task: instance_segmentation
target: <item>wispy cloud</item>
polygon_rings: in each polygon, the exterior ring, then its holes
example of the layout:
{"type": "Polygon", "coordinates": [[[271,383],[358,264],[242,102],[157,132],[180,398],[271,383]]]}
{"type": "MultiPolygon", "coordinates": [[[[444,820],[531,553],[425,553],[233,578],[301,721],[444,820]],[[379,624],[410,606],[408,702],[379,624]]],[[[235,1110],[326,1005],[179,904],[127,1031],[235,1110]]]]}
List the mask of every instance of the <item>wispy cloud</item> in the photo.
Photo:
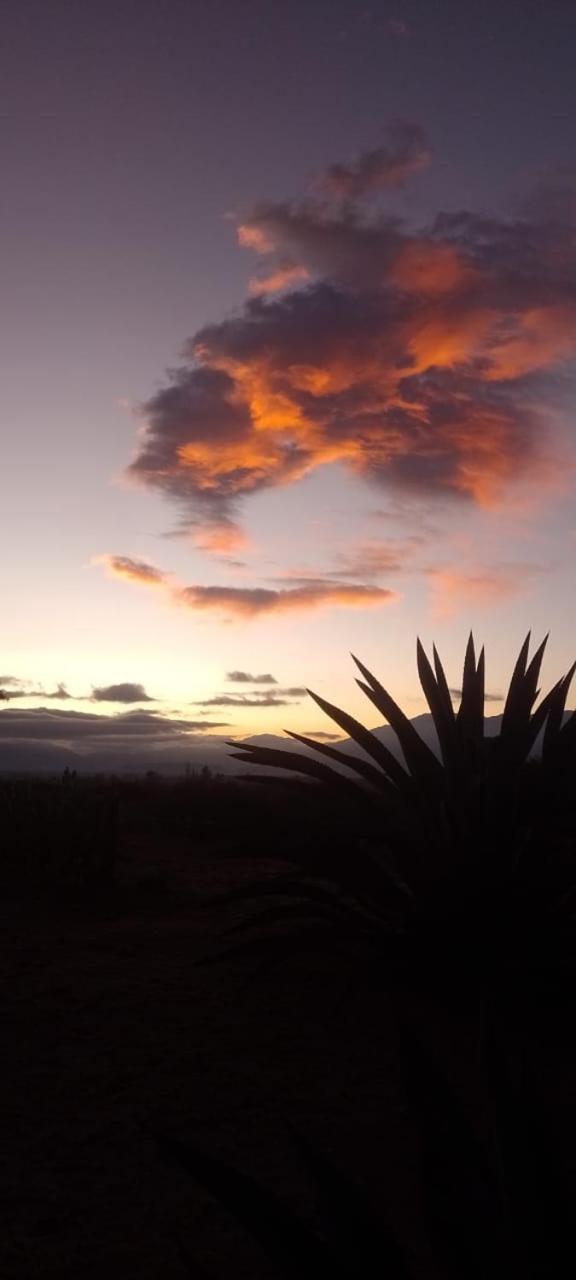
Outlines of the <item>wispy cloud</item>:
{"type": "Polygon", "coordinates": [[[270,673],[259,674],[255,675],[245,671],[239,670],[226,672],[226,681],[237,684],[256,684],[275,685],[278,683],[275,677],[270,673]]]}
{"type": "Polygon", "coordinates": [[[279,696],[275,693],[261,695],[221,694],[215,695],[211,698],[196,702],[192,705],[207,707],[261,708],[271,708],[292,705],[288,697],[279,696]]]}
{"type": "Polygon", "coordinates": [[[281,687],[273,680],[274,687],[271,691],[261,692],[257,690],[247,693],[218,693],[207,699],[194,702],[193,705],[206,707],[217,706],[244,708],[248,707],[270,708],[282,706],[294,705],[300,699],[307,696],[307,689],[302,686],[281,687]]]}
{"type": "Polygon", "coordinates": [[[213,585],[194,585],[182,586],[173,582],[171,576],[140,561],[121,556],[97,556],[97,562],[103,563],[112,575],[131,580],[146,586],[163,587],[175,604],[200,613],[211,612],[227,619],[247,619],[274,613],[278,614],[297,611],[303,612],[326,607],[367,608],[389,604],[398,599],[397,594],[389,589],[361,584],[316,580],[285,588],[277,589],[261,587],[247,588],[213,585]]]}
{"type": "Polygon", "coordinates": [[[487,608],[522,593],[534,578],[544,571],[543,566],[534,564],[512,564],[489,567],[467,568],[434,568],[426,571],[432,594],[432,615],[438,619],[449,618],[464,608],[487,608]]]}
{"type": "MultiPolygon", "coordinates": [[[[356,200],[402,186],[415,174],[430,164],[431,152],[424,130],[415,123],[398,121],[390,128],[388,145],[362,152],[358,158],[350,164],[338,163],[331,164],[322,176],[319,185],[330,194],[344,200],[356,200]]],[[[391,23],[389,28],[397,34],[407,34],[404,24],[391,23]],[[404,29],[400,33],[399,25],[404,29]]]]}
{"type": "Polygon", "coordinates": [[[93,558],[93,563],[104,565],[110,575],[141,583],[145,585],[163,587],[169,582],[169,575],[149,563],[142,560],[126,556],[116,555],[101,555],[93,558]]]}

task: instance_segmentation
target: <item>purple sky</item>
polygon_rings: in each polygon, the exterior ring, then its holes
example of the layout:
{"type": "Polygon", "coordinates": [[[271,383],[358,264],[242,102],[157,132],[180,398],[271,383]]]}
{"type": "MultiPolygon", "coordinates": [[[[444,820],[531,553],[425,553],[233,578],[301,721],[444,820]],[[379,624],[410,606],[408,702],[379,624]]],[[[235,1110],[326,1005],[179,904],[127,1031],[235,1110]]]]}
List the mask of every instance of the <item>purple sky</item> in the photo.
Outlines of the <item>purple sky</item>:
{"type": "MultiPolygon", "coordinates": [[[[575,7],[569,3],[357,2],[346,0],[141,0],[93,5],[8,0],[3,10],[1,159],[3,534],[3,675],[14,698],[1,711],[4,741],[25,731],[6,715],[40,706],[100,716],[145,705],[151,718],[166,715],[227,734],[331,728],[299,693],[262,697],[262,685],[229,681],[226,673],[273,674],[278,691],[309,685],[376,723],[354,686],[349,649],[373,666],[412,715],[422,711],[415,670],[415,635],[439,642],[455,684],[468,628],[486,642],[492,691],[502,690],[524,631],[553,632],[546,676],[552,681],[573,657],[576,290],[575,7]],[[73,697],[55,698],[61,681],[73,697]]],[[[52,741],[79,742],[61,721],[52,741]]],[[[28,739],[47,732],[28,717],[28,739]]]]}

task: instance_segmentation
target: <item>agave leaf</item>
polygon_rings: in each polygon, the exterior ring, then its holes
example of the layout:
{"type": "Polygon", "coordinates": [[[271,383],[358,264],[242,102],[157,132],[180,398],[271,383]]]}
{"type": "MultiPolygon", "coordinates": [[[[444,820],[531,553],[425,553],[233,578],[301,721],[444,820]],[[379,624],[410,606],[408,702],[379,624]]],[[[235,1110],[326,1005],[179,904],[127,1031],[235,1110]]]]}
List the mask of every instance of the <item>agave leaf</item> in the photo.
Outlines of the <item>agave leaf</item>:
{"type": "Polygon", "coordinates": [[[511,678],[503,711],[500,735],[501,739],[516,736],[521,728],[525,727],[526,720],[527,686],[526,682],[527,662],[531,635],[529,631],[519,652],[511,678]]]}
{"type": "Polygon", "coordinates": [[[459,714],[462,707],[462,702],[468,699],[473,699],[474,695],[474,688],[476,672],[476,663],[474,642],[472,632],[470,632],[467,643],[464,662],[462,684],[461,704],[459,714]]]}
{"type": "Polygon", "coordinates": [[[439,781],[443,774],[442,766],[433,752],[422,739],[408,718],[391,696],[361,662],[353,655],[351,656],[368,683],[357,681],[359,686],[386,718],[397,736],[412,777],[420,782],[439,781]]]}
{"type": "Polygon", "coordinates": [[[463,677],[462,696],[458,716],[458,726],[461,739],[478,747],[482,742],[484,735],[485,659],[483,647],[476,664],[472,634],[470,635],[466,652],[463,677]]]}
{"type": "Polygon", "coordinates": [[[384,792],[387,796],[397,799],[398,794],[397,789],[382,772],[366,761],[355,755],[350,755],[327,744],[320,743],[311,738],[286,729],[289,736],[316,751],[352,769],[377,789],[384,792]]]}
{"type": "Polygon", "coordinates": [[[548,637],[545,637],[526,669],[522,673],[522,664],[526,650],[527,641],[525,641],[514,672],[507,697],[499,737],[500,751],[510,767],[518,768],[527,758],[554,702],[555,689],[551,690],[533,714],[532,709],[538,695],[538,679],[542,660],[548,637]]]}
{"type": "Polygon", "coordinates": [[[306,690],[321,709],[342,728],[378,763],[385,774],[399,787],[405,787],[409,780],[409,776],[396,758],[374,734],[352,716],[311,691],[306,690]]]}
{"type": "Polygon", "coordinates": [[[260,1244],[267,1255],[283,1275],[288,1277],[301,1276],[314,1280],[323,1272],[350,1280],[350,1273],[342,1268],[337,1256],[306,1223],[270,1191],[254,1179],[236,1169],[220,1158],[212,1156],[195,1145],[155,1132],[153,1136],[159,1154],[166,1162],[188,1174],[218,1200],[250,1233],[260,1244]]]}
{"type": "Polygon", "coordinates": [[[404,1265],[402,1252],[387,1224],[379,1218],[355,1182],[341,1171],[318,1147],[314,1146],[290,1125],[290,1133],[312,1177],[316,1192],[318,1211],[331,1241],[337,1246],[339,1255],[352,1269],[353,1274],[372,1274],[375,1260],[384,1280],[409,1280],[410,1273],[404,1265]]]}
{"type": "Polygon", "coordinates": [[[244,762],[284,769],[308,775],[343,790],[353,793],[357,799],[360,795],[358,786],[348,778],[330,767],[308,757],[296,753],[273,748],[262,747],[250,744],[242,745],[240,752],[238,744],[228,743],[237,748],[232,754],[232,758],[240,760],[244,762]]]}
{"type": "Polygon", "coordinates": [[[261,879],[217,895],[211,898],[211,902],[218,905],[222,904],[251,901],[255,899],[274,896],[291,897],[306,897],[313,901],[326,904],[332,904],[335,900],[335,887],[324,887],[308,879],[295,879],[291,877],[275,876],[267,879],[261,879]]]}
{"type": "MultiPolygon", "coordinates": [[[[365,847],[353,838],[351,851],[343,852],[334,846],[324,851],[318,843],[302,847],[295,845],[290,851],[289,858],[292,863],[302,867],[308,876],[313,875],[322,879],[349,897],[355,899],[365,907],[376,909],[375,904],[380,903],[385,908],[400,897],[404,900],[412,898],[412,892],[405,878],[399,875],[395,867],[381,848],[365,847]]],[[[275,877],[244,886],[217,897],[215,901],[221,902],[249,900],[254,897],[282,893],[282,889],[274,886],[284,883],[275,877]]],[[[306,886],[319,902],[322,891],[319,886],[311,884],[309,880],[287,882],[298,892],[306,886]]],[[[330,896],[333,891],[328,887],[325,892],[330,896]]]]}
{"type": "MultiPolygon", "coordinates": [[[[254,959],[262,961],[254,976],[261,972],[269,975],[273,966],[279,964],[282,960],[291,958],[303,950],[318,951],[325,956],[326,949],[326,932],[318,927],[317,921],[315,925],[307,925],[298,930],[280,934],[264,934],[227,946],[193,961],[193,968],[205,968],[235,960],[254,959]]],[[[331,954],[335,949],[333,944],[331,954]]]]}
{"type": "Polygon", "coordinates": [[[446,714],[451,716],[453,721],[455,721],[455,715],[450,692],[444,669],[435,645],[433,645],[433,654],[436,677],[439,690],[443,698],[446,709],[446,714]]]}
{"type": "Polygon", "coordinates": [[[560,732],[558,739],[558,745],[562,753],[562,763],[575,764],[574,757],[576,749],[576,711],[573,711],[569,718],[564,724],[560,732]]]}
{"type": "Polygon", "coordinates": [[[563,725],[565,708],[567,698],[576,667],[575,662],[566,674],[556,685],[548,696],[551,705],[546,723],[543,745],[543,757],[547,758],[556,744],[563,725]]]}
{"type": "MultiPolygon", "coordinates": [[[[331,886],[323,887],[307,878],[295,879],[287,877],[274,877],[273,880],[261,880],[217,896],[210,901],[217,905],[236,902],[251,903],[255,900],[276,897],[284,899],[294,899],[340,909],[343,913],[363,915],[366,919],[379,920],[384,918],[389,921],[390,913],[390,901],[386,891],[384,903],[379,905],[373,889],[365,895],[359,890],[346,889],[335,881],[331,886]]],[[[391,886],[388,876],[383,887],[388,892],[391,886]]],[[[403,885],[404,893],[409,892],[403,885]]]]}
{"type": "Polygon", "coordinates": [[[335,899],[331,909],[324,905],[303,902],[278,905],[263,909],[224,930],[222,936],[227,937],[236,935],[258,927],[267,926],[294,920],[304,920],[309,917],[321,923],[334,923],[346,918],[348,914],[343,908],[339,908],[335,899]]]}
{"type": "Polygon", "coordinates": [[[537,687],[542,661],[549,637],[549,633],[547,633],[534,655],[529,664],[526,671],[526,680],[529,693],[533,699],[536,697],[537,687]]]}
{"type": "Polygon", "coordinates": [[[452,760],[456,743],[455,718],[447,684],[441,685],[435,675],[421,642],[418,637],[417,642],[417,663],[420,681],[432,714],[439,741],[444,762],[447,766],[452,760]]]}

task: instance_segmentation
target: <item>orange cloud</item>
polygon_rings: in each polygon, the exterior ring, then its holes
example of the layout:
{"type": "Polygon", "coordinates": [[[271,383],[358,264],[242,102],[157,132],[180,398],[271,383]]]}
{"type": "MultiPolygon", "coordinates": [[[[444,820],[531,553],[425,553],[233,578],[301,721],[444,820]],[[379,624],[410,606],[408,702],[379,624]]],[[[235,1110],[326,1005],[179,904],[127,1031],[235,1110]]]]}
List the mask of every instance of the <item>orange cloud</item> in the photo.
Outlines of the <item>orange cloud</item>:
{"type": "Polygon", "coordinates": [[[182,588],[176,593],[176,599],[192,610],[217,612],[227,618],[247,619],[266,614],[313,610],[322,607],[347,607],[358,608],[375,607],[391,603],[399,598],[396,593],[385,589],[353,584],[315,584],[279,590],[261,588],[245,589],[214,586],[190,586],[182,588]]]}
{"type": "Polygon", "coordinates": [[[522,593],[530,578],[541,571],[540,566],[519,564],[488,569],[460,570],[450,568],[429,570],[427,575],[432,589],[432,615],[439,620],[450,618],[462,608],[486,608],[522,593]]]}
{"type": "Polygon", "coordinates": [[[193,534],[193,543],[202,551],[225,555],[230,552],[245,549],[248,545],[248,538],[240,528],[231,521],[223,521],[219,523],[208,523],[193,534]]]}
{"type": "Polygon", "coordinates": [[[213,612],[227,619],[247,619],[266,614],[299,611],[303,612],[325,607],[339,607],[358,608],[375,607],[395,602],[400,597],[394,591],[361,583],[341,582],[335,583],[329,580],[313,579],[301,581],[295,586],[277,589],[260,587],[242,588],[214,585],[181,585],[174,582],[172,576],[142,561],[123,556],[99,556],[93,562],[103,564],[111,576],[123,578],[150,587],[161,587],[175,604],[200,612],[213,612]]]}
{"type": "MultiPolygon", "coordinates": [[[[133,478],[170,496],[191,525],[203,530],[235,527],[238,502],[263,489],[291,484],[321,466],[337,462],[369,481],[390,489],[465,500],[487,507],[501,502],[517,479],[535,477],[544,488],[564,463],[549,429],[559,373],[576,354],[576,237],[570,221],[486,219],[469,213],[439,214],[431,226],[415,230],[380,214],[366,216],[354,202],[394,185],[425,162],[426,142],[415,126],[396,132],[389,148],[363,154],[355,164],[330,166],[323,178],[324,201],[259,205],[237,230],[240,244],[270,259],[269,273],[251,284],[253,295],[239,314],[201,329],[186,345],[186,362],[145,406],[141,450],[129,470],[133,478]]],[[[208,532],[202,545],[209,549],[231,549],[208,532]]]]}
{"type": "Polygon", "coordinates": [[[104,555],[95,557],[92,563],[104,565],[110,576],[119,577],[133,581],[139,582],[146,586],[164,587],[168,579],[168,575],[155,567],[141,560],[125,556],[104,555]]]}
{"type": "Polygon", "coordinates": [[[249,283],[249,292],[255,296],[275,293],[287,287],[291,287],[308,279],[308,273],[305,267],[294,265],[284,265],[267,275],[253,277],[249,283]]]}

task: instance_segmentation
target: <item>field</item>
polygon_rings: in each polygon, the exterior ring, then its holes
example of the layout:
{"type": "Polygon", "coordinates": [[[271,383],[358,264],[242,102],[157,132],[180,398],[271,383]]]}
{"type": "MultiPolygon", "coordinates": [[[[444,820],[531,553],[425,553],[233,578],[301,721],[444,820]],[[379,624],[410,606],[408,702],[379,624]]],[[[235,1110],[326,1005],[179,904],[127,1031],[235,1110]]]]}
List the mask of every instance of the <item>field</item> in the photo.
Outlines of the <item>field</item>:
{"type": "MultiPolygon", "coordinates": [[[[385,971],[355,961],[329,938],[321,922],[299,949],[293,943],[273,964],[254,949],[223,954],[240,940],[224,932],[257,909],[242,901],[216,901],[232,889],[289,871],[291,854],[323,847],[328,856],[355,848],[344,814],[336,821],[331,801],[308,786],[248,786],[205,777],[172,784],[151,778],[143,782],[12,783],[12,841],[24,848],[24,826],[15,819],[26,797],[26,875],[18,874],[15,859],[7,857],[1,925],[4,945],[2,1016],[3,1184],[2,1277],[98,1280],[102,1277],[272,1277],[279,1274],[241,1224],[194,1180],[162,1159],[155,1135],[185,1138],[259,1179],[307,1218],[314,1210],[314,1187],[294,1135],[304,1135],[351,1176],[404,1251],[406,1275],[483,1277],[498,1274],[494,1251],[506,1274],[513,1274],[494,1214],[489,1181],[469,1163],[469,1147],[458,1131],[429,1061],[418,1081],[406,1060],[399,1025],[434,1029],[434,1043],[447,1050],[464,1131],[472,1114],[470,1096],[459,1093],[458,1067],[474,1061],[475,1005],[468,988],[456,979],[442,991],[404,978],[399,1021],[398,986],[385,971]],[[421,1200],[431,1178],[441,1269],[432,1268],[421,1200]],[[109,841],[97,866],[91,836],[99,811],[109,841]],[[68,859],[59,858],[59,837],[68,847],[68,859]],[[449,1044],[456,1015],[459,1043],[449,1044]]],[[[548,972],[525,991],[510,985],[500,1011],[517,1033],[510,1039],[516,1128],[542,1183],[523,1188],[513,1214],[535,1200],[543,1206],[526,1239],[533,1276],[573,1274],[573,1259],[551,1271],[550,1232],[567,1237],[565,1210],[574,1192],[574,1056],[569,1011],[573,983],[548,972]]],[[[271,932],[291,933],[288,917],[271,932]]]]}

